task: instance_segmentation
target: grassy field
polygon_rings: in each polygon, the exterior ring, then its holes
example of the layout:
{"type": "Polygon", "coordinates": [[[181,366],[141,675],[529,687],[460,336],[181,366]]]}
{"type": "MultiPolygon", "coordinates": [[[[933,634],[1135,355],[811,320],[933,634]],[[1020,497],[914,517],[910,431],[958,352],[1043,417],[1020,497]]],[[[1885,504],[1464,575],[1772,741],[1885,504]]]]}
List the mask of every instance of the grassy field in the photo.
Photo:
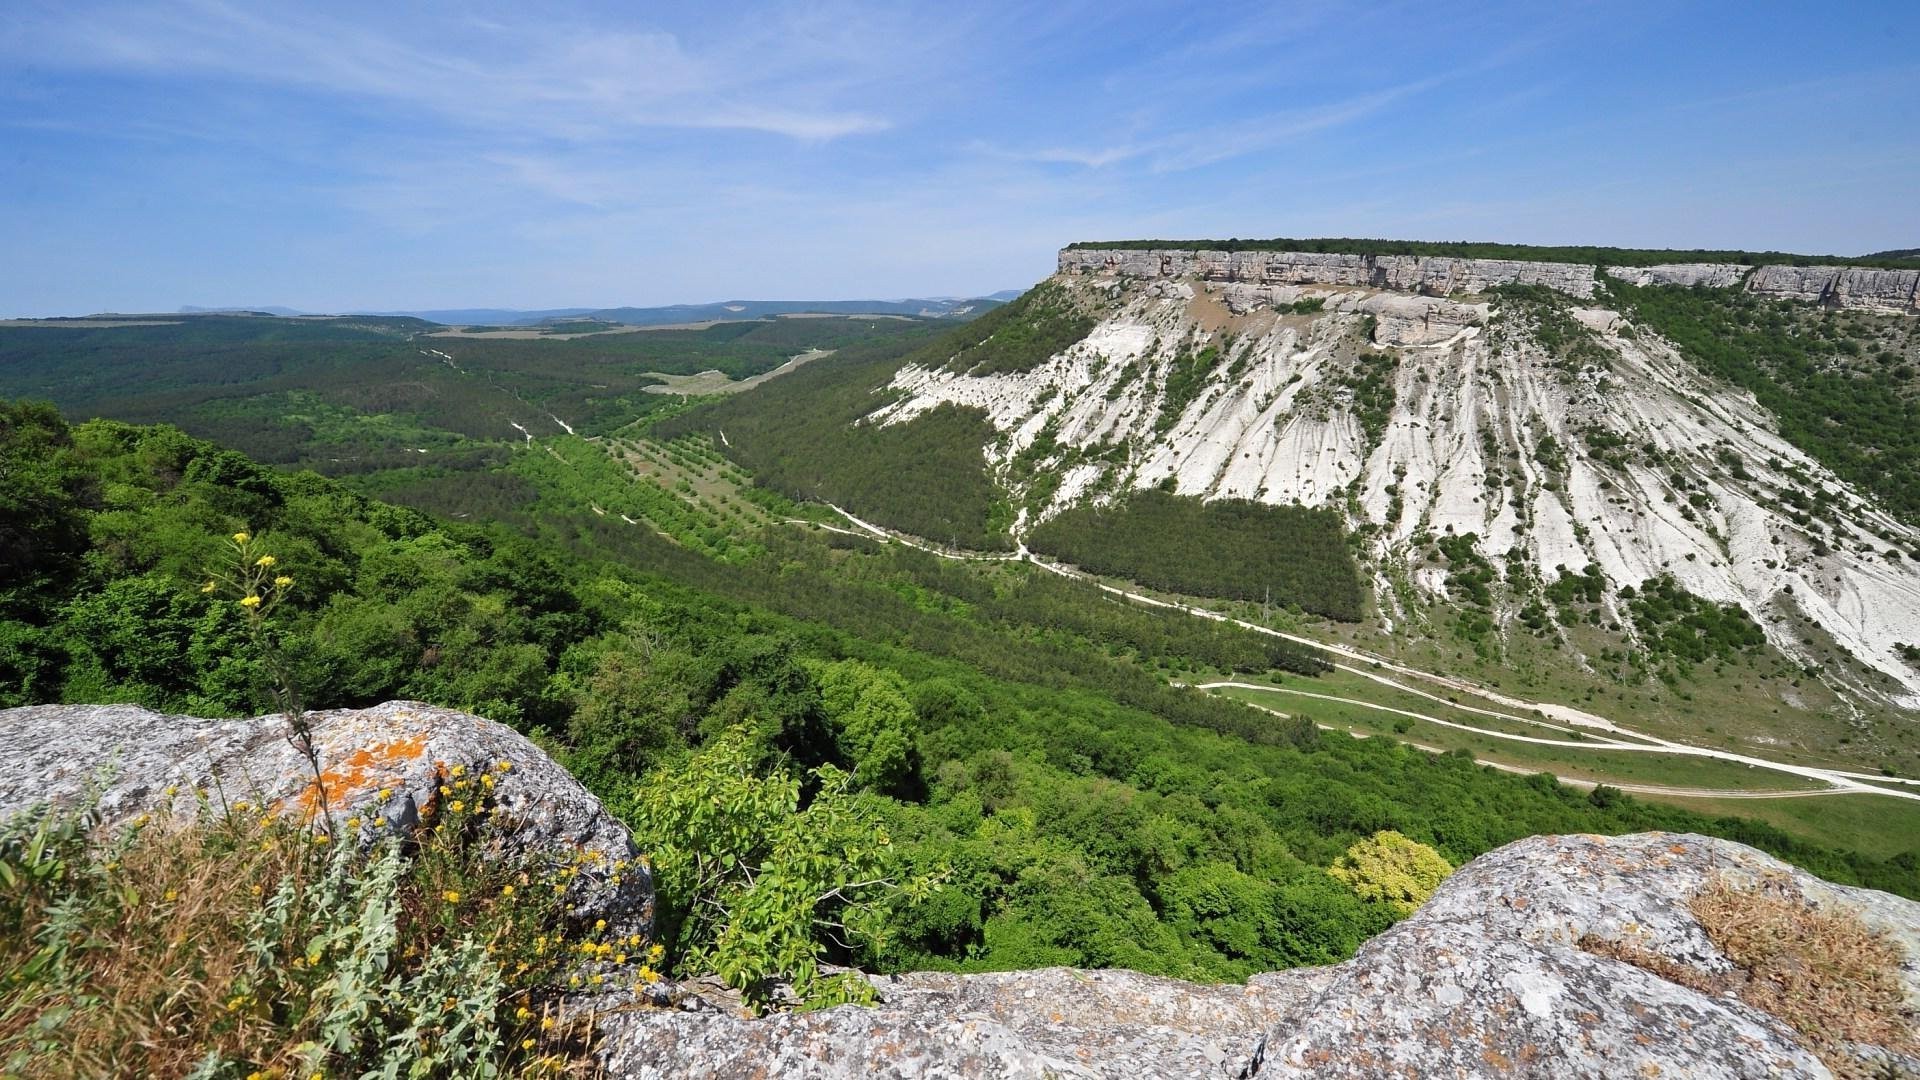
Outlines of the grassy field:
{"type": "MultiPolygon", "coordinates": [[[[1564,777],[1611,784],[1643,784],[1702,789],[1751,790],[1813,790],[1823,785],[1794,776],[1719,760],[1668,754],[1539,745],[1474,733],[1389,712],[1373,705],[1330,701],[1303,695],[1326,693],[1317,679],[1290,679],[1282,690],[1268,691],[1226,687],[1220,693],[1340,729],[1368,735],[1382,735],[1444,750],[1465,750],[1478,759],[1531,770],[1548,771],[1564,777]]],[[[1482,727],[1484,718],[1427,703],[1422,713],[1442,720],[1482,727]]],[[[1530,737],[1562,739],[1552,731],[1534,730],[1530,737]]]]}
{"type": "Polygon", "coordinates": [[[1853,793],[1801,798],[1763,799],[1708,799],[1662,796],[1636,796],[1705,814],[1754,818],[1816,842],[1846,847],[1880,859],[1920,850],[1920,802],[1853,793]]]}

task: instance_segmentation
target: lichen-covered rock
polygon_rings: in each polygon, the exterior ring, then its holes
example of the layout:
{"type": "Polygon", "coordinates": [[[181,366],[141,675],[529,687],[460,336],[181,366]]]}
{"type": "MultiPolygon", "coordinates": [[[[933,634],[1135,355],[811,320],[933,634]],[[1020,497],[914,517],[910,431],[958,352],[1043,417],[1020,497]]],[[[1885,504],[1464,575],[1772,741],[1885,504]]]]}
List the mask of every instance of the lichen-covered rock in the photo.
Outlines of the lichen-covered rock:
{"type": "Polygon", "coordinates": [[[1129,972],[1052,969],[972,975],[921,973],[873,980],[882,1004],[749,1019],[710,1007],[690,1011],[642,1010],[612,1014],[602,1021],[608,1072],[618,1077],[900,1077],[949,1078],[1036,1077],[1235,1077],[1257,1053],[1265,1030],[1310,1000],[1328,976],[1313,969],[1259,976],[1244,985],[1203,986],[1129,972]]]}
{"type": "Polygon", "coordinates": [[[1844,905],[1903,945],[1908,959],[1902,975],[1911,1004],[1920,1005],[1920,904],[1881,893],[1832,885],[1744,845],[1694,835],[1642,834],[1624,837],[1535,837],[1492,852],[1463,868],[1415,915],[1361,949],[1315,1002],[1271,1031],[1260,1077],[1364,1077],[1451,1075],[1764,1077],[1829,1075],[1827,1070],[1780,1020],[1727,995],[1710,996],[1581,946],[1582,941],[1618,942],[1702,974],[1730,968],[1687,904],[1717,874],[1738,882],[1781,874],[1817,905],[1844,905]]]}
{"type": "Polygon", "coordinates": [[[1201,986],[1129,973],[1058,969],[978,975],[921,974],[875,981],[881,1004],[753,1019],[696,996],[677,1009],[640,1009],[610,1014],[601,1021],[610,1073],[624,1077],[1400,1077],[1826,1077],[1829,1071],[1782,1021],[1727,994],[1706,993],[1605,954],[1594,942],[1619,942],[1690,970],[1713,973],[1729,967],[1689,908],[1689,899],[1719,876],[1739,883],[1782,875],[1814,905],[1843,905],[1906,948],[1909,1001],[1920,1006],[1920,904],[1880,893],[1831,885],[1743,845],[1691,835],[1644,834],[1626,837],[1538,837],[1510,845],[1462,867],[1419,911],[1340,966],[1261,975],[1244,986],[1201,986]]]}
{"type": "Polygon", "coordinates": [[[398,701],[363,709],[309,712],[322,773],[318,784],[307,761],[287,738],[287,722],[280,714],[232,720],[163,715],[135,706],[34,706],[0,711],[0,816],[46,803],[72,805],[92,797],[108,822],[143,813],[194,814],[204,802],[215,809],[243,801],[305,818],[319,814],[322,799],[337,826],[352,818],[384,817],[395,827],[412,828],[455,770],[493,772],[493,799],[511,825],[510,842],[519,850],[568,858],[585,852],[589,868],[576,877],[576,902],[582,916],[607,919],[626,932],[650,932],[653,883],[642,861],[617,874],[609,868],[636,855],[630,834],[571,775],[525,737],[493,721],[419,703],[398,701]]]}

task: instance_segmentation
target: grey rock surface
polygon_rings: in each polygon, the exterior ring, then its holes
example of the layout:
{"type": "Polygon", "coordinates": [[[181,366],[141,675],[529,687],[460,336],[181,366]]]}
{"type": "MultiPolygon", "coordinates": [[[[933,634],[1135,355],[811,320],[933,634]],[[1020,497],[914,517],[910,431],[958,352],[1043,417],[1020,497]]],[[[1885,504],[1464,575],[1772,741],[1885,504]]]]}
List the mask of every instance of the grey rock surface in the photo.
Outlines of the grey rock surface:
{"type": "Polygon", "coordinates": [[[1747,281],[1747,291],[1769,298],[1797,300],[1832,307],[1899,314],[1920,314],[1920,270],[1909,270],[1824,266],[1809,267],[1762,266],[1747,281]]]}
{"type": "Polygon", "coordinates": [[[1436,296],[1479,292],[1503,284],[1538,284],[1581,298],[1591,297],[1595,287],[1594,267],[1582,264],[1470,259],[1446,257],[1258,251],[1191,250],[1104,250],[1066,249],[1059,252],[1058,269],[1061,274],[1093,274],[1146,279],[1196,277],[1209,281],[1269,285],[1323,285],[1378,288],[1436,296]]]}
{"type": "MultiPolygon", "coordinates": [[[[575,851],[586,854],[588,867],[575,878],[575,901],[584,916],[607,919],[629,933],[651,931],[652,880],[628,833],[577,780],[525,737],[493,721],[420,703],[396,701],[364,709],[309,712],[324,779],[327,808],[336,824],[381,816],[399,828],[411,827],[437,801],[456,768],[470,777],[491,773],[495,803],[511,824],[507,841],[517,850],[571,860],[575,851]],[[614,865],[633,860],[623,873],[614,865]]],[[[111,823],[142,813],[193,815],[203,802],[216,809],[242,801],[305,818],[318,815],[321,801],[310,765],[286,738],[287,724],[281,715],[215,720],[159,714],[130,704],[103,706],[34,706],[0,711],[0,817],[42,804],[75,805],[92,795],[103,818],[111,823]]]]}
{"type": "Polygon", "coordinates": [[[1580,947],[1582,937],[1620,941],[1708,974],[1729,967],[1688,909],[1688,899],[1719,874],[1740,881],[1782,874],[1816,905],[1844,905],[1906,947],[1908,1000],[1920,1007],[1920,904],[1881,893],[1831,885],[1744,845],[1691,835],[1643,834],[1624,837],[1536,837],[1496,850],[1460,869],[1422,909],[1339,966],[1260,975],[1244,986],[1202,986],[1130,973],[1059,969],[979,975],[922,974],[874,980],[881,1004],[748,1019],[711,1000],[615,1013],[601,1019],[610,1073],[624,1077],[1393,1077],[1827,1077],[1829,1071],[1781,1021],[1730,996],[1713,996],[1580,947]]]}
{"type": "Polygon", "coordinates": [[[1604,272],[1610,277],[1638,286],[1658,285],[1697,286],[1716,288],[1733,286],[1739,283],[1754,267],[1737,264],[1713,263],[1691,263],[1687,264],[1668,264],[1643,267],[1607,267],[1604,272]]]}
{"type": "Polygon", "coordinates": [[[921,973],[872,979],[883,1000],[877,1008],[847,1007],[750,1019],[708,1007],[693,1011],[645,1010],[614,1014],[603,1021],[609,1071],[617,1077],[748,1077],[779,1076],[892,1077],[1228,1077],[1240,1075],[1258,1051],[1266,1030],[1309,1002],[1329,978],[1325,971],[1312,969],[1257,976],[1245,985],[1204,986],[1130,972],[1050,969],[976,975],[921,973]]]}
{"type": "MultiPolygon", "coordinates": [[[[1596,286],[1596,267],[1584,264],[1414,256],[1293,252],[1166,249],[1142,250],[1064,249],[1058,254],[1058,273],[1145,279],[1196,278],[1212,282],[1267,286],[1310,285],[1375,288],[1433,296],[1478,293],[1503,284],[1542,285],[1578,298],[1591,298],[1596,286]]],[[[1631,284],[1724,287],[1745,283],[1747,291],[1769,298],[1801,301],[1839,308],[1898,314],[1920,314],[1920,270],[1829,266],[1751,266],[1731,264],[1667,264],[1648,267],[1608,267],[1605,274],[1631,284]]]]}

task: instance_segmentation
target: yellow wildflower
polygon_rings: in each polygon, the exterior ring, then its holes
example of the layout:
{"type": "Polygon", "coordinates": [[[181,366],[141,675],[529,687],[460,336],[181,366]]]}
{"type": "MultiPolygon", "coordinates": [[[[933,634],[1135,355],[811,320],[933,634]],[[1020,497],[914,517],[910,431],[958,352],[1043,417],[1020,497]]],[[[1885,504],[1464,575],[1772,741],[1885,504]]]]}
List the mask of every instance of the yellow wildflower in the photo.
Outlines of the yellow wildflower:
{"type": "Polygon", "coordinates": [[[201,593],[211,593],[215,591],[217,587],[217,583],[213,581],[208,581],[201,588],[201,593]]]}
{"type": "Polygon", "coordinates": [[[596,921],[594,928],[596,932],[604,931],[608,925],[604,919],[600,919],[596,921]]]}
{"type": "Polygon", "coordinates": [[[327,833],[316,833],[313,838],[313,843],[317,845],[324,845],[330,842],[331,838],[327,833]]]}
{"type": "Polygon", "coordinates": [[[232,538],[235,543],[244,544],[248,542],[251,538],[248,532],[242,531],[234,533],[232,538]]]}
{"type": "Polygon", "coordinates": [[[659,981],[660,977],[659,973],[654,970],[649,966],[643,965],[637,974],[642,983],[649,985],[653,984],[659,981]]]}
{"type": "Polygon", "coordinates": [[[455,813],[459,813],[465,810],[465,803],[461,800],[453,800],[450,805],[450,810],[455,813]]]}
{"type": "Polygon", "coordinates": [[[242,606],[250,609],[259,607],[262,602],[262,598],[257,595],[248,595],[237,602],[242,606]]]}
{"type": "Polygon", "coordinates": [[[523,1050],[531,1050],[536,1044],[536,1040],[532,1038],[528,1038],[523,1040],[521,1045],[523,1050]]]}
{"type": "Polygon", "coordinates": [[[272,555],[261,555],[256,561],[255,565],[264,568],[269,568],[275,565],[277,559],[272,555]]]}
{"type": "Polygon", "coordinates": [[[531,1018],[532,1014],[524,1005],[517,1009],[515,1015],[516,1019],[523,1021],[531,1018]]]}
{"type": "Polygon", "coordinates": [[[555,1025],[555,1021],[552,1017],[548,1016],[542,1018],[541,1026],[543,1030],[551,1030],[555,1025]]]}
{"type": "Polygon", "coordinates": [[[168,902],[172,902],[177,900],[177,890],[169,888],[163,893],[163,899],[168,902]]]}
{"type": "Polygon", "coordinates": [[[350,829],[358,829],[362,823],[362,819],[357,816],[348,818],[345,825],[350,829]]]}
{"type": "Polygon", "coordinates": [[[443,898],[447,904],[458,904],[461,898],[461,894],[455,890],[446,890],[443,894],[443,898]]]}
{"type": "Polygon", "coordinates": [[[509,884],[502,887],[501,894],[504,897],[509,897],[513,896],[515,890],[513,885],[509,884]]]}
{"type": "Polygon", "coordinates": [[[466,770],[464,765],[455,764],[450,771],[450,775],[456,778],[463,776],[466,770]]]}
{"type": "Polygon", "coordinates": [[[273,578],[273,583],[276,588],[283,589],[290,587],[295,583],[290,576],[280,575],[273,578]]]}

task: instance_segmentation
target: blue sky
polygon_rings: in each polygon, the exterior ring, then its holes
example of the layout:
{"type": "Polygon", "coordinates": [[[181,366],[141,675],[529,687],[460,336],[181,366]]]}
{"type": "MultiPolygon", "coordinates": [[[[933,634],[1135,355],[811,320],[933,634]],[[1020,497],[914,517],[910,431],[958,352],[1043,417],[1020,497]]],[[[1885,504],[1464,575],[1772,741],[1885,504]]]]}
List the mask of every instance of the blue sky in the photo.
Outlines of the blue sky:
{"type": "Polygon", "coordinates": [[[993,4],[600,5],[131,2],[5,0],[0,30],[0,314],[170,310],[182,304],[281,304],[312,310],[647,304],[743,298],[965,295],[1027,285],[1050,272],[1056,247],[1083,238],[1336,235],[1840,252],[1920,246],[1920,4],[1635,3],[993,4]]]}

